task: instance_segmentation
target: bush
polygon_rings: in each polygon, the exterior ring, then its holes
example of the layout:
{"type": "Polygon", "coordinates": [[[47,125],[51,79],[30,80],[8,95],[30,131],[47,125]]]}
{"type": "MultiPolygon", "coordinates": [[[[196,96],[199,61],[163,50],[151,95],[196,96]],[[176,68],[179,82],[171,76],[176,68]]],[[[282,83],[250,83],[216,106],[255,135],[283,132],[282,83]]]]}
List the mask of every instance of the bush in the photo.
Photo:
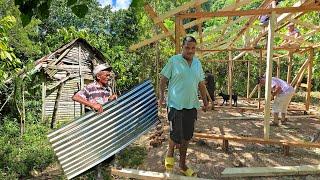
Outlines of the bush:
{"type": "MultiPolygon", "coordinates": [[[[26,130],[25,134],[21,137],[19,136],[20,132],[19,128],[19,124],[11,120],[6,119],[3,124],[0,128],[0,156],[4,158],[0,158],[0,165],[1,175],[5,174],[6,178],[14,176],[17,178],[25,177],[26,176],[30,176],[30,172],[33,170],[42,170],[55,161],[55,157],[52,149],[46,137],[46,135],[49,130],[47,127],[41,125],[35,124],[26,124],[26,130]]],[[[2,179],[1,176],[0,174],[0,179],[2,179]]]]}

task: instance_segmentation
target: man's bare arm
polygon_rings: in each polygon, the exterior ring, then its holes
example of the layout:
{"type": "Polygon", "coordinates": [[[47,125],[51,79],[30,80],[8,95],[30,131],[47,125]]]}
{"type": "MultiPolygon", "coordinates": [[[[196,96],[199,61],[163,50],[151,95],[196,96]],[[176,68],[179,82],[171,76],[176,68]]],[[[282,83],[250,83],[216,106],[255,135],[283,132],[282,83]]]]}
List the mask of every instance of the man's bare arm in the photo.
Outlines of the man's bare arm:
{"type": "Polygon", "coordinates": [[[207,108],[208,106],[208,102],[206,90],[205,81],[201,81],[198,85],[199,91],[200,89],[200,94],[203,101],[204,107],[207,108]]]}

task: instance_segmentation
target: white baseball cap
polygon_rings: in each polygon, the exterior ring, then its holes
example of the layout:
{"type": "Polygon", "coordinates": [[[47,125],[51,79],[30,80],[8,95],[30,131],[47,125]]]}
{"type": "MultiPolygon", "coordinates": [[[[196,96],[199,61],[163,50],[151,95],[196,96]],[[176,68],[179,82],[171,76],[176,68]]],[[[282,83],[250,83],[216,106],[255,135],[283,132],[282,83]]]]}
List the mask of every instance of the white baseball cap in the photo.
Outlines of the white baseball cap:
{"type": "Polygon", "coordinates": [[[95,76],[100,72],[106,70],[107,70],[111,71],[112,69],[113,68],[109,65],[105,64],[101,64],[97,65],[95,68],[94,66],[93,73],[94,77],[95,76]]]}

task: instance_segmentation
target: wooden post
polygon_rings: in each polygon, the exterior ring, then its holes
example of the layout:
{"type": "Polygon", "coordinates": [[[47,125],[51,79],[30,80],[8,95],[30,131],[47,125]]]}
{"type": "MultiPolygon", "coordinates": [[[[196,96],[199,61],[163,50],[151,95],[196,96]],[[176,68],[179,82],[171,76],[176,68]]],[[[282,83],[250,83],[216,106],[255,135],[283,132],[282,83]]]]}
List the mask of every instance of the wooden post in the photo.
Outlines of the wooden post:
{"type": "Polygon", "coordinates": [[[287,83],[290,83],[291,81],[291,75],[292,67],[293,53],[291,52],[289,52],[288,61],[287,77],[287,83]]]}
{"type": "MultiPolygon", "coordinates": [[[[263,53],[261,49],[260,48],[259,55],[259,71],[258,73],[260,78],[262,75],[262,63],[263,53]]],[[[262,85],[258,84],[258,104],[257,108],[260,109],[261,105],[261,86],[262,85]]]]}
{"type": "Polygon", "coordinates": [[[64,87],[64,83],[65,82],[61,83],[58,89],[56,97],[53,111],[52,115],[51,124],[51,129],[53,129],[56,123],[56,119],[59,106],[59,101],[62,93],[63,85],[64,87]]]}
{"type": "Polygon", "coordinates": [[[278,56],[277,61],[277,70],[276,77],[279,78],[280,78],[280,59],[278,56]]]}
{"type": "Polygon", "coordinates": [[[233,75],[232,70],[232,53],[233,52],[229,51],[229,55],[228,70],[229,73],[228,78],[228,86],[229,102],[229,107],[232,107],[232,73],[233,75]]]}
{"type": "MultiPolygon", "coordinates": [[[[265,92],[265,100],[264,119],[264,139],[269,139],[270,129],[270,111],[271,91],[271,84],[272,74],[273,50],[274,41],[275,21],[275,17],[276,15],[274,11],[272,11],[269,21],[268,34],[267,54],[267,62],[266,73],[265,92]]],[[[272,7],[275,7],[275,1],[272,2],[272,7]]]]}
{"type": "Polygon", "coordinates": [[[181,20],[182,21],[180,17],[176,15],[175,18],[176,18],[175,21],[175,53],[178,54],[180,53],[181,49],[181,44],[180,40],[181,34],[180,30],[182,22],[181,24],[181,20]]]}
{"type": "MultiPolygon", "coordinates": [[[[79,42],[78,47],[78,55],[79,71],[80,85],[80,89],[83,89],[84,87],[84,81],[83,77],[84,78],[82,74],[82,70],[81,55],[81,46],[79,42]]],[[[80,115],[84,114],[85,110],[84,112],[84,104],[83,106],[80,102],[80,115]]]]}
{"type": "Polygon", "coordinates": [[[247,62],[247,99],[249,99],[249,94],[250,92],[249,93],[250,89],[250,63],[252,62],[248,61],[247,62]]]}
{"type": "Polygon", "coordinates": [[[310,110],[309,109],[311,97],[312,80],[312,74],[313,76],[312,72],[313,66],[314,53],[314,49],[312,48],[311,50],[310,48],[309,57],[308,73],[307,86],[307,91],[306,95],[305,110],[306,112],[310,110]]]}
{"type": "MultiPolygon", "coordinates": [[[[202,23],[199,23],[198,26],[198,30],[200,42],[201,46],[203,44],[203,40],[202,27],[202,23]]],[[[201,5],[200,3],[197,7],[196,5],[196,8],[197,12],[201,12],[201,5]]],[[[202,57],[202,52],[200,52],[200,57],[202,57]]],[[[200,47],[201,49],[203,48],[201,47],[200,47]]]]}
{"type": "Polygon", "coordinates": [[[44,123],[46,118],[45,119],[46,115],[46,108],[45,110],[46,104],[46,85],[45,80],[43,80],[42,85],[42,112],[41,119],[42,123],[44,123]]]}

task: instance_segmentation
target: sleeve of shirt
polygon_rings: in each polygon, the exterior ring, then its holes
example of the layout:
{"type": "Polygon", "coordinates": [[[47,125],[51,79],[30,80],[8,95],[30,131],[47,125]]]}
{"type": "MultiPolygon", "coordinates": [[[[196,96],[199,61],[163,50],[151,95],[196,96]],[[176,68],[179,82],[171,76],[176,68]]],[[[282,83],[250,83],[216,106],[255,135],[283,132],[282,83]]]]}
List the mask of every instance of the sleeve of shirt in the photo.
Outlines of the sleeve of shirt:
{"type": "Polygon", "coordinates": [[[170,79],[172,74],[172,69],[173,63],[171,58],[170,58],[165,66],[161,71],[160,74],[166,77],[166,78],[170,79]]]}
{"type": "Polygon", "coordinates": [[[86,87],[84,88],[76,93],[76,94],[85,99],[88,100],[88,97],[89,95],[87,90],[86,87]]]}

